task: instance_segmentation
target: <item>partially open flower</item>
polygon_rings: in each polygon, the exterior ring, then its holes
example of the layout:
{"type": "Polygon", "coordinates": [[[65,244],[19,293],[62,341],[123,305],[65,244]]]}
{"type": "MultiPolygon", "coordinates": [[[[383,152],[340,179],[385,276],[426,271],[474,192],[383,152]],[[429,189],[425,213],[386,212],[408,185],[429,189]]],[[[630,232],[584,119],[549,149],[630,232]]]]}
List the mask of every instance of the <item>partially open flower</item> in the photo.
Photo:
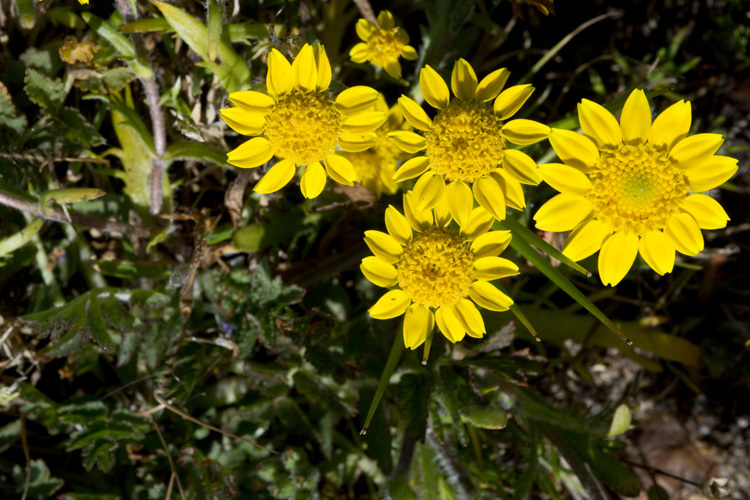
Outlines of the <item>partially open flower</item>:
{"type": "Polygon", "coordinates": [[[399,57],[409,60],[415,60],[419,58],[415,49],[409,45],[409,36],[405,31],[396,26],[392,14],[388,11],[381,11],[378,16],[377,25],[365,19],[359,19],[356,25],[356,33],[363,42],[355,45],[350,52],[351,59],[357,63],[370,62],[376,66],[384,68],[387,73],[394,78],[400,79],[402,75],[399,57]]]}

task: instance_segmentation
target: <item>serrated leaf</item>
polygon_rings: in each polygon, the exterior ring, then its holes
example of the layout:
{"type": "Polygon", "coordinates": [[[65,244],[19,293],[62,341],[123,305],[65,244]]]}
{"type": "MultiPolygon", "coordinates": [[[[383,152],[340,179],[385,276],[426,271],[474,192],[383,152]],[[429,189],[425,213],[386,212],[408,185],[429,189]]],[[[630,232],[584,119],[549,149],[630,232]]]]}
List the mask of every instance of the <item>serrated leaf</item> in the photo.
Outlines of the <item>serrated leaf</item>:
{"type": "Polygon", "coordinates": [[[39,49],[35,47],[30,47],[19,56],[19,59],[29,68],[36,70],[49,77],[54,77],[62,67],[63,64],[60,58],[59,53],[60,43],[56,42],[45,46],[44,48],[39,49]]]}
{"type": "Polygon", "coordinates": [[[29,462],[30,468],[30,477],[28,490],[25,489],[26,475],[24,468],[17,464],[13,466],[13,476],[15,483],[15,491],[19,494],[26,492],[28,498],[47,498],[51,496],[64,485],[64,481],[58,478],[53,477],[49,469],[44,461],[40,459],[33,459],[29,462]]]}
{"type": "Polygon", "coordinates": [[[115,463],[114,452],[118,447],[117,443],[113,443],[103,440],[98,440],[87,445],[82,452],[83,456],[83,465],[86,470],[91,471],[96,466],[103,472],[109,472],[115,463]]]}
{"type": "Polygon", "coordinates": [[[227,157],[225,149],[203,143],[195,142],[177,142],[169,144],[166,148],[164,158],[167,162],[178,160],[192,159],[201,162],[211,162],[220,166],[227,166],[227,157]]]}
{"type": "Polygon", "coordinates": [[[87,402],[63,405],[58,408],[58,416],[63,423],[70,424],[87,424],[99,420],[106,420],[109,414],[109,409],[102,401],[89,401],[87,402]]]}
{"type": "Polygon", "coordinates": [[[507,424],[508,418],[507,413],[502,408],[493,406],[467,406],[460,409],[461,420],[467,422],[476,427],[495,430],[504,428],[507,424]]]}
{"type": "Polygon", "coordinates": [[[43,108],[51,108],[56,109],[61,105],[65,97],[64,83],[58,79],[51,79],[36,70],[29,68],[26,73],[24,90],[29,98],[33,102],[43,108]]]}
{"type": "Polygon", "coordinates": [[[399,400],[403,409],[403,413],[406,424],[406,432],[417,439],[421,439],[426,429],[428,413],[428,406],[431,390],[431,384],[429,379],[423,376],[412,374],[405,374],[401,379],[399,387],[400,392],[400,396],[399,400]]]}
{"type": "Polygon", "coordinates": [[[132,70],[126,67],[120,67],[111,69],[104,72],[103,77],[103,81],[105,85],[110,92],[118,92],[125,88],[127,84],[131,82],[136,77],[132,70]]]}
{"type": "Polygon", "coordinates": [[[11,253],[29,242],[39,231],[43,225],[43,219],[36,219],[29,224],[20,231],[10,236],[0,240],[0,257],[11,253]]]}
{"type": "Polygon", "coordinates": [[[189,446],[180,450],[176,460],[181,466],[189,471],[185,479],[187,488],[202,498],[233,498],[236,494],[236,476],[226,467],[217,461],[207,457],[197,448],[189,446]]]}
{"type": "Polygon", "coordinates": [[[7,87],[0,81],[0,127],[6,127],[12,130],[18,134],[22,133],[27,124],[26,116],[18,114],[7,87]]]}
{"type": "Polygon", "coordinates": [[[78,144],[86,148],[90,148],[104,144],[105,140],[80,112],[73,108],[65,107],[60,110],[59,117],[56,121],[56,127],[60,130],[67,141],[74,144],[78,144]]]}
{"type": "Polygon", "coordinates": [[[11,446],[20,438],[21,430],[21,420],[16,420],[0,428],[0,453],[1,453],[11,446]]]}

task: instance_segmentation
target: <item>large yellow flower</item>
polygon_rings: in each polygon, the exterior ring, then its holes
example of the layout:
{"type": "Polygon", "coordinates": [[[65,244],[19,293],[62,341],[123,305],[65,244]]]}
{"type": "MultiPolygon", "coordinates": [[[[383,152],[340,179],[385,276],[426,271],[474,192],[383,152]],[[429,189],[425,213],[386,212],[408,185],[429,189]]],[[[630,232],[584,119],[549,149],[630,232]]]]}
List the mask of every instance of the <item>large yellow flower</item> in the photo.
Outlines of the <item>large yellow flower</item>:
{"type": "Polygon", "coordinates": [[[391,141],[387,138],[388,132],[403,130],[410,130],[411,126],[406,122],[398,105],[389,108],[382,94],[380,93],[373,109],[386,113],[388,117],[385,123],[376,130],[376,137],[375,144],[367,150],[355,153],[344,153],[345,157],[350,160],[357,174],[357,182],[380,197],[382,193],[393,194],[397,192],[397,183],[393,180],[393,176],[398,166],[398,162],[407,155],[391,141]]]}
{"type": "Polygon", "coordinates": [[[376,285],[390,289],[368,311],[374,319],[389,319],[405,314],[403,332],[405,345],[413,350],[424,342],[432,331],[436,322],[444,336],[454,343],[463,339],[466,334],[479,339],[486,333],[484,323],[475,303],[489,310],[506,311],[514,302],[488,281],[518,274],[518,267],[510,261],[498,256],[510,243],[511,235],[509,231],[489,231],[494,217],[481,207],[474,208],[458,230],[448,228],[452,219],[444,201],[433,210],[416,211],[413,191],[404,194],[404,216],[391,205],[386,211],[385,222],[388,233],[377,231],[365,231],[365,241],[375,255],[363,259],[360,267],[366,278],[376,285]]]}
{"type": "Polygon", "coordinates": [[[737,169],[737,159],[714,155],[723,141],[722,135],[705,133],[687,137],[691,123],[691,104],[681,100],[664,111],[652,122],[648,101],[642,90],[634,90],[626,101],[619,123],[604,107],[584,99],[578,106],[583,135],[567,130],[553,129],[549,137],[552,146],[564,163],[539,166],[544,180],[561,193],[544,204],[535,215],[537,229],[548,231],[572,231],[562,252],[573,260],[581,260],[600,250],[598,265],[602,283],[614,286],[622,280],[639,253],[650,267],[662,275],[673,270],[676,251],[693,257],[705,247],[701,230],[724,228],[729,218],[718,202],[708,196],[699,193],[716,187],[730,178],[737,169]]]}
{"type": "Polygon", "coordinates": [[[409,60],[415,60],[419,58],[415,49],[409,45],[409,36],[405,31],[396,26],[392,14],[388,11],[381,11],[378,16],[377,25],[366,19],[359,19],[356,25],[356,33],[363,42],[355,45],[350,52],[350,56],[353,62],[360,63],[368,61],[376,66],[384,68],[387,73],[394,78],[400,79],[402,75],[399,56],[409,60]]]}
{"type": "Polygon", "coordinates": [[[351,152],[362,151],[373,145],[376,138],[374,131],[386,120],[386,113],[370,109],[377,99],[378,92],[367,86],[357,86],[344,90],[334,100],[327,90],[331,81],[331,67],[323,47],[305,44],[291,65],[277,49],[272,49],[268,57],[267,94],[253,91],[242,91],[229,94],[229,100],[237,107],[221,110],[221,116],[231,128],[243,135],[256,136],[227,154],[229,164],[242,168],[252,168],[260,166],[275,156],[280,159],[253,188],[258,193],[272,193],[282,188],[293,178],[298,166],[306,166],[300,182],[302,194],[307,198],[315,198],[323,191],[327,176],[342,184],[353,185],[357,175],[349,160],[338,154],[338,149],[351,152]]]}
{"type": "Polygon", "coordinates": [[[407,121],[425,135],[409,132],[394,132],[389,135],[403,150],[413,153],[425,150],[424,156],[418,156],[404,163],[393,178],[397,181],[420,177],[414,188],[417,208],[421,210],[433,207],[445,190],[452,217],[460,223],[465,221],[473,205],[472,192],[478,203],[499,220],[505,219],[506,205],[520,210],[526,207],[521,183],[537,185],[541,180],[536,163],[526,154],[516,149],[508,149],[508,142],[519,145],[531,144],[547,137],[550,131],[549,127],[535,121],[520,119],[504,122],[518,111],[535,89],[530,85],[518,85],[501,92],[510,72],[505,68],[495,71],[479,82],[470,64],[460,58],[453,67],[451,85],[455,99],[451,100],[447,84],[430,65],[422,69],[420,75],[421,91],[426,101],[438,111],[434,119],[430,119],[423,109],[411,99],[403,95],[398,101],[407,121]]]}

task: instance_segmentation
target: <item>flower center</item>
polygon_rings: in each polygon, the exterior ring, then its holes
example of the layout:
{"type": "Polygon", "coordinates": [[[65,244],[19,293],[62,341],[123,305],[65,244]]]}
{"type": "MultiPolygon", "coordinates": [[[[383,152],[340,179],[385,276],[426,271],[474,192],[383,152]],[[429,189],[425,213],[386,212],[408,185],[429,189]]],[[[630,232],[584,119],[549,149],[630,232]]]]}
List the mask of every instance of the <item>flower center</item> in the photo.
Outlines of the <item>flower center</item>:
{"type": "Polygon", "coordinates": [[[445,179],[451,181],[460,180],[470,184],[479,178],[496,170],[502,161],[505,148],[505,139],[501,132],[502,122],[496,118],[490,106],[484,103],[455,100],[444,110],[439,111],[433,122],[433,126],[426,135],[427,148],[426,152],[431,168],[445,179]]]}
{"type": "Polygon", "coordinates": [[[270,142],[275,156],[292,161],[297,165],[306,165],[315,161],[320,161],[330,154],[335,152],[338,139],[342,132],[341,115],[335,107],[334,102],[326,92],[316,92],[304,93],[295,88],[293,91],[279,98],[273,109],[266,117],[267,124],[264,135],[270,142]]]}
{"type": "Polygon", "coordinates": [[[398,28],[391,30],[387,30],[379,29],[374,32],[367,42],[368,48],[368,59],[373,63],[382,67],[387,62],[398,58],[405,44],[399,39],[398,28]]]}
{"type": "Polygon", "coordinates": [[[413,301],[428,307],[452,306],[468,295],[469,288],[475,280],[472,269],[474,260],[470,247],[470,243],[466,241],[454,230],[433,227],[416,235],[405,247],[397,265],[399,286],[413,301]]]}
{"type": "Polygon", "coordinates": [[[600,161],[590,176],[593,183],[592,193],[587,197],[593,202],[596,218],[609,225],[617,232],[624,231],[639,235],[655,230],[664,228],[671,215],[677,212],[688,191],[687,178],[681,170],[673,166],[666,153],[657,151],[647,143],[642,145],[632,146],[621,145],[617,151],[601,151],[600,161]]]}

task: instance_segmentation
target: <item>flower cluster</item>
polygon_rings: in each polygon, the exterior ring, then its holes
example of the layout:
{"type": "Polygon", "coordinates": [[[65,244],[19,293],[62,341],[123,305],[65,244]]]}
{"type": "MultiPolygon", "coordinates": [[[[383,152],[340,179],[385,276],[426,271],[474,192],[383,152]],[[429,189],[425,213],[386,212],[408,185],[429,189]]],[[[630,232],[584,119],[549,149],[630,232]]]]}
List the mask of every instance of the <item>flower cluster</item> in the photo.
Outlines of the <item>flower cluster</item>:
{"type": "MultiPolygon", "coordinates": [[[[306,198],[316,198],[324,189],[328,177],[343,185],[359,183],[376,194],[394,195],[405,181],[415,180],[403,195],[403,213],[391,205],[385,212],[385,231],[365,231],[365,241],[374,255],[362,259],[361,269],[367,280],[388,290],[368,311],[374,319],[388,319],[403,315],[404,344],[412,349],[428,341],[436,325],[450,342],[485,335],[485,325],[477,306],[494,311],[507,310],[514,302],[490,282],[519,273],[517,265],[499,256],[511,242],[511,232],[491,230],[494,222],[506,218],[506,206],[520,211],[526,207],[523,185],[535,186],[544,181],[560,193],[540,207],[533,218],[539,231],[570,232],[562,252],[576,262],[599,252],[598,265],[602,283],[614,286],[623,279],[638,255],[659,275],[672,271],[676,252],[694,256],[703,249],[702,229],[724,228],[729,218],[717,201],[703,193],[727,181],[738,168],[735,159],[715,155],[723,140],[719,134],[688,135],[691,123],[690,103],[679,101],[652,121],[648,100],[643,90],[632,91],[618,120],[602,106],[584,99],[578,109],[582,133],[559,129],[528,119],[513,119],[535,90],[528,84],[505,87],[511,73],[503,67],[479,79],[469,62],[459,58],[453,66],[449,84],[428,64],[419,71],[419,89],[430,111],[405,94],[390,109],[383,95],[366,85],[348,88],[335,95],[331,91],[332,69],[322,45],[303,45],[292,62],[275,48],[269,54],[265,93],[247,90],[228,95],[233,106],[220,112],[232,130],[253,137],[228,154],[228,163],[241,168],[255,168],[277,158],[253,189],[260,194],[274,193],[290,182],[299,170],[301,191],[306,198]],[[561,162],[540,165],[517,147],[548,140],[561,162]]],[[[360,18],[355,29],[362,41],[350,50],[352,62],[370,62],[397,79],[402,76],[399,58],[417,60],[417,53],[390,13],[384,10],[375,23],[360,18]]]]}

